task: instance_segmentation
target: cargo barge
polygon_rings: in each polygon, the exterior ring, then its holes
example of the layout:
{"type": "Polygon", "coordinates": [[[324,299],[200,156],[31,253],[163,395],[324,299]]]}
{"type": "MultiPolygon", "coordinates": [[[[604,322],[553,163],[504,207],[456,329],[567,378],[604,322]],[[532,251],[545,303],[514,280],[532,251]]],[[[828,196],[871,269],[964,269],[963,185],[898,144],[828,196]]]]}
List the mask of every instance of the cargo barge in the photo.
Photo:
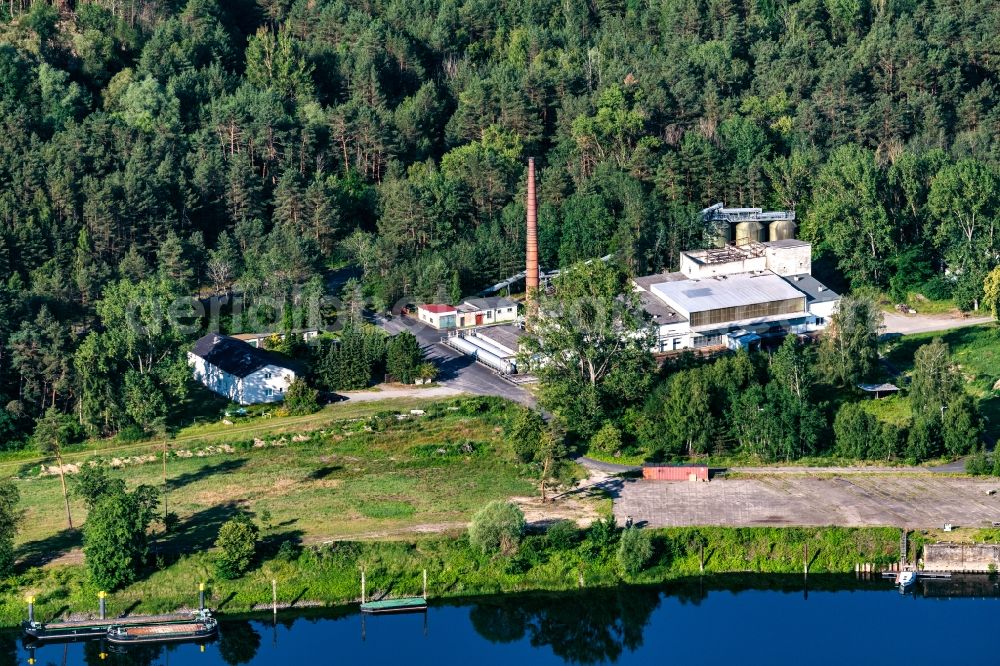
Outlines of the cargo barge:
{"type": "Polygon", "coordinates": [[[165,623],[138,625],[114,625],[107,630],[107,640],[111,643],[117,645],[126,645],[146,643],[180,642],[206,640],[215,636],[218,630],[217,621],[207,614],[201,616],[183,623],[165,623]]]}
{"type": "Polygon", "coordinates": [[[168,615],[124,617],[101,619],[48,622],[26,621],[22,626],[25,635],[34,642],[52,642],[105,637],[112,626],[131,627],[154,625],[168,626],[174,624],[192,623],[193,619],[191,614],[172,614],[168,615]]]}

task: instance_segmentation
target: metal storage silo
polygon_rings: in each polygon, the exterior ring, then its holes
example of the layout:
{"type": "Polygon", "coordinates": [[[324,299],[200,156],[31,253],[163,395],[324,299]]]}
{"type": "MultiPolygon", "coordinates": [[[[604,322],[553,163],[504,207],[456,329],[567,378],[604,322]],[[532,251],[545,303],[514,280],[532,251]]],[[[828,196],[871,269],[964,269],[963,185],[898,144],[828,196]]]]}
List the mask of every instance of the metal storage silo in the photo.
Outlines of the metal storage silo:
{"type": "Polygon", "coordinates": [[[769,226],[769,240],[773,241],[791,239],[795,238],[796,223],[790,219],[773,221],[769,226]]]}
{"type": "Polygon", "coordinates": [[[737,223],[735,226],[735,242],[736,246],[760,242],[762,238],[763,224],[754,220],[737,223]]]}

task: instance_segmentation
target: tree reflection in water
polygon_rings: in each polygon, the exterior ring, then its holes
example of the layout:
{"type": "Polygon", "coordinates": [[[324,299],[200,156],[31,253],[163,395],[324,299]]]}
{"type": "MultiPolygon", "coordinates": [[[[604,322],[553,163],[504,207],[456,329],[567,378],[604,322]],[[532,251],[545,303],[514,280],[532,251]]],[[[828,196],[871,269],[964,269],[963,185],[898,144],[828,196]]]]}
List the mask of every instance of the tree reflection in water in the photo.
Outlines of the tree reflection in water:
{"type": "Polygon", "coordinates": [[[236,666],[250,662],[254,659],[261,644],[261,636],[252,626],[249,621],[242,620],[228,620],[220,625],[218,650],[223,660],[230,666],[236,666]]]}
{"type": "Polygon", "coordinates": [[[560,596],[517,597],[507,600],[485,601],[473,606],[470,612],[470,622],[480,636],[494,643],[508,643],[528,638],[534,647],[549,646],[554,654],[571,663],[586,664],[616,661],[625,650],[633,651],[642,645],[642,634],[659,602],[659,593],[656,589],[623,588],[619,590],[601,590],[578,595],[560,596]]]}

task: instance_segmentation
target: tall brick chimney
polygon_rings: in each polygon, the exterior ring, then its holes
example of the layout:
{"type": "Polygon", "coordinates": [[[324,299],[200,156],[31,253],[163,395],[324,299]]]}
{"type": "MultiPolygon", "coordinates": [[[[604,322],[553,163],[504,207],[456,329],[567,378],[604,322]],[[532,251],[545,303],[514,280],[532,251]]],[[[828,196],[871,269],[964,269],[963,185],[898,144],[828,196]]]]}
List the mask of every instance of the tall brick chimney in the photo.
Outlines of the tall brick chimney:
{"type": "Polygon", "coordinates": [[[526,293],[529,304],[533,301],[539,286],[539,274],[537,228],[537,207],[535,181],[534,157],[528,159],[528,175],[526,209],[527,213],[526,248],[526,293]]]}

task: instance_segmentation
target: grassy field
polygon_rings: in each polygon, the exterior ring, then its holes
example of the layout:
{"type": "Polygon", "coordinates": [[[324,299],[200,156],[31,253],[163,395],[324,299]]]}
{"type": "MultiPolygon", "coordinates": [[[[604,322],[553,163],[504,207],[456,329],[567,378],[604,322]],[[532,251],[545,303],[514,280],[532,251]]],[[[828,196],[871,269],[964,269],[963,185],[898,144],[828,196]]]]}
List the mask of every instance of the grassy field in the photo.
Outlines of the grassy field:
{"type": "MultiPolygon", "coordinates": [[[[392,536],[420,525],[442,530],[466,522],[473,511],[492,499],[536,494],[533,468],[511,462],[504,436],[507,414],[516,408],[506,403],[497,408],[481,408],[489,402],[472,399],[443,402],[394,401],[390,412],[385,404],[338,405],[312,416],[269,424],[272,434],[243,430],[238,423],[225,430],[203,428],[170,441],[166,467],[168,509],[179,514],[179,529],[156,543],[163,552],[194,552],[212,546],[220,524],[238,512],[269,513],[273,540],[294,539],[311,543],[334,538],[392,536]],[[409,406],[419,404],[426,412],[423,416],[409,415],[409,406]]],[[[58,476],[40,474],[38,465],[22,464],[17,481],[27,511],[18,554],[37,564],[66,553],[78,543],[78,535],[67,530],[58,476]]],[[[80,464],[84,459],[121,464],[113,473],[125,479],[131,488],[141,483],[163,488],[162,443],[145,444],[125,451],[99,448],[81,452],[71,460],[80,464]]],[[[74,524],[83,524],[86,512],[80,499],[73,499],[74,524]]]]}
{"type": "MultiPolygon", "coordinates": [[[[431,401],[426,398],[393,398],[376,401],[343,402],[326,406],[317,413],[301,416],[270,418],[257,414],[231,418],[231,424],[224,423],[221,416],[210,420],[206,417],[197,424],[182,428],[167,437],[169,446],[207,441],[216,442],[239,441],[250,437],[278,433],[310,432],[339,421],[369,417],[382,411],[404,411],[425,406],[431,401]]],[[[130,456],[163,449],[163,439],[150,439],[132,442],[112,438],[90,440],[67,447],[63,455],[66,462],[78,462],[94,456],[130,456]]],[[[0,474],[12,474],[45,460],[31,447],[16,451],[0,452],[0,474]]]]}

